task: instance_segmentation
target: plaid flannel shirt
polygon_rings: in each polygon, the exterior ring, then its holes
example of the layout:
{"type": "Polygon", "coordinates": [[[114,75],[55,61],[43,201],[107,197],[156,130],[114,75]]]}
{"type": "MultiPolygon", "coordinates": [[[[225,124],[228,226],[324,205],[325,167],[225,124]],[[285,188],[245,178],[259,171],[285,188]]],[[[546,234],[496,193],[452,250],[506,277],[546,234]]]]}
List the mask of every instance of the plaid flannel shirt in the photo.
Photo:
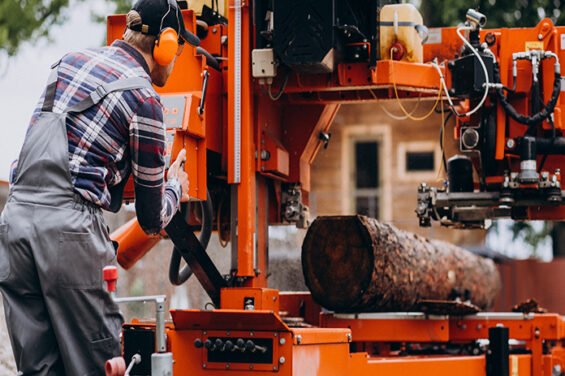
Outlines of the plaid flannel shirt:
{"type": "MultiPolygon", "coordinates": [[[[179,181],[174,178],[164,182],[165,159],[165,128],[163,122],[163,109],[158,94],[152,89],[143,88],[109,94],[97,105],[77,114],[68,114],[66,122],[68,139],[70,172],[75,192],[87,200],[107,210],[117,211],[121,205],[121,196],[125,182],[133,171],[136,200],[135,206],[139,224],[147,234],[157,234],[166,226],[178,208],[182,191],[179,181]],[[120,199],[117,206],[112,199],[113,194],[120,199]]],[[[149,69],[142,55],[130,45],[122,41],[116,41],[111,46],[71,53],[62,58],[58,66],[58,79],[53,112],[61,112],[86,97],[101,84],[128,77],[143,77],[150,81],[149,69]]],[[[33,126],[41,110],[45,95],[45,90],[32,117],[29,127],[33,126]]],[[[12,166],[12,181],[17,161],[12,166]]]]}

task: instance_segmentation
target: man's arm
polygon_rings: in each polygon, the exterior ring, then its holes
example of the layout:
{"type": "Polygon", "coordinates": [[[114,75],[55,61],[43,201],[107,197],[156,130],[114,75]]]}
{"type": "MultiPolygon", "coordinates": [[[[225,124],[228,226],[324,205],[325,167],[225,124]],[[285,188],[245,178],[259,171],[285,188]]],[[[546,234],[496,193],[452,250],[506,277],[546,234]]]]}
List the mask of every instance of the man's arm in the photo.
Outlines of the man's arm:
{"type": "Polygon", "coordinates": [[[163,112],[160,103],[154,98],[147,98],[141,103],[133,117],[130,126],[130,150],[135,191],[135,203],[137,218],[142,229],[149,235],[156,235],[167,225],[178,208],[182,194],[181,184],[177,178],[172,178],[164,183],[165,158],[165,129],[163,123],[163,112]]]}

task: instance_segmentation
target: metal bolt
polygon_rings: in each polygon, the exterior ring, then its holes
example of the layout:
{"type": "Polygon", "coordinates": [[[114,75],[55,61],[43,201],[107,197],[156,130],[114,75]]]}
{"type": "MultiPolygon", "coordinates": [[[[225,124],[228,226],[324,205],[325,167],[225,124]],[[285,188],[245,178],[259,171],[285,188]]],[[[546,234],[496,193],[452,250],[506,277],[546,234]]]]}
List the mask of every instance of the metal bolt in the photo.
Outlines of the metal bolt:
{"type": "Polygon", "coordinates": [[[277,337],[278,335],[279,334],[275,332],[274,334],[273,332],[274,337],[277,337]]]}
{"type": "Polygon", "coordinates": [[[282,364],[284,364],[286,360],[285,359],[282,355],[279,359],[279,363],[282,364]]]}
{"type": "Polygon", "coordinates": [[[249,369],[252,370],[254,368],[253,365],[249,365],[249,369]]]}
{"type": "Polygon", "coordinates": [[[478,324],[476,328],[478,332],[479,331],[482,329],[482,325],[480,324],[478,324]]]}
{"type": "Polygon", "coordinates": [[[204,368],[208,367],[207,366],[206,363],[203,363],[202,366],[204,368]]]}
{"type": "Polygon", "coordinates": [[[284,345],[286,342],[284,338],[280,338],[279,343],[280,345],[284,345]]]}
{"type": "Polygon", "coordinates": [[[543,39],[543,35],[541,33],[538,35],[538,39],[541,40],[543,39]]]}
{"type": "Polygon", "coordinates": [[[276,371],[278,370],[278,367],[277,366],[273,366],[273,370],[276,371]]]}
{"type": "Polygon", "coordinates": [[[213,28],[212,31],[212,33],[215,33],[213,34],[217,33],[217,28],[213,28]]]}
{"type": "Polygon", "coordinates": [[[269,160],[270,158],[270,153],[266,150],[261,150],[260,154],[261,160],[269,160]]]}
{"type": "Polygon", "coordinates": [[[347,337],[349,343],[350,341],[351,343],[352,337],[351,333],[347,333],[347,337]]]}
{"type": "Polygon", "coordinates": [[[507,148],[512,149],[516,146],[516,143],[514,139],[508,139],[506,143],[507,148]]]}
{"type": "Polygon", "coordinates": [[[207,335],[207,331],[203,331],[203,335],[207,335]]]}
{"type": "Polygon", "coordinates": [[[226,336],[230,336],[230,332],[228,330],[226,333],[226,336]]]}
{"type": "Polygon", "coordinates": [[[251,331],[249,335],[252,337],[254,336],[254,333],[252,332],[251,331]]]}
{"type": "Polygon", "coordinates": [[[226,369],[229,369],[230,367],[229,363],[228,365],[227,363],[225,366],[226,369]]]}
{"type": "Polygon", "coordinates": [[[300,344],[302,342],[302,338],[301,335],[297,335],[296,338],[297,344],[300,344]]]}

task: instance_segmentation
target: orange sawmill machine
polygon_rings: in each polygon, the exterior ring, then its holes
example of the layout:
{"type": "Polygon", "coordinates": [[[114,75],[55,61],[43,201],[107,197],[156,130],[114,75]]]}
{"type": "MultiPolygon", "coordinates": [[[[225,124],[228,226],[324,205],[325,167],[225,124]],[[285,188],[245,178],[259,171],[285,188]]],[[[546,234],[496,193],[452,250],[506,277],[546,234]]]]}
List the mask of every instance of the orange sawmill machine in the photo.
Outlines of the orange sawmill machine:
{"type": "MultiPolygon", "coordinates": [[[[164,233],[174,244],[170,274],[171,283],[181,284],[194,273],[211,299],[214,310],[170,310],[172,321],[165,320],[164,297],[145,297],[156,302],[157,317],[155,321],[139,320],[123,325],[123,355],[130,375],[456,375],[559,376],[565,369],[565,323],[559,314],[517,313],[434,314],[419,312],[330,312],[319,306],[308,293],[286,293],[268,288],[268,226],[286,224],[306,228],[309,224],[310,163],[330,139],[330,126],[341,104],[419,98],[457,117],[454,133],[443,136],[460,144],[458,156],[443,160],[448,179],[438,188],[423,183],[414,190],[417,202],[416,212],[423,227],[435,222],[458,228],[482,228],[496,218],[565,220],[565,198],[560,181],[560,168],[565,165],[564,103],[560,61],[565,61],[565,30],[546,18],[533,28],[485,29],[486,16],[471,8],[460,28],[427,29],[414,6],[373,0],[229,0],[223,16],[216,2],[197,10],[182,10],[186,26],[201,38],[201,47],[183,49],[166,86],[158,90],[165,110],[169,161],[183,148],[188,152],[185,168],[189,176],[191,204],[175,216],[164,233]],[[231,247],[231,274],[221,275],[204,250],[213,231],[231,247]]],[[[134,220],[113,234],[119,242],[118,261],[127,270],[160,239],[147,237],[134,220]]],[[[125,15],[108,17],[108,43],[121,37],[125,26],[125,15]]],[[[107,270],[106,280],[116,280],[113,270],[107,270]]],[[[126,200],[134,200],[131,185],[126,200]]],[[[121,302],[137,298],[115,298],[121,302]]]]}

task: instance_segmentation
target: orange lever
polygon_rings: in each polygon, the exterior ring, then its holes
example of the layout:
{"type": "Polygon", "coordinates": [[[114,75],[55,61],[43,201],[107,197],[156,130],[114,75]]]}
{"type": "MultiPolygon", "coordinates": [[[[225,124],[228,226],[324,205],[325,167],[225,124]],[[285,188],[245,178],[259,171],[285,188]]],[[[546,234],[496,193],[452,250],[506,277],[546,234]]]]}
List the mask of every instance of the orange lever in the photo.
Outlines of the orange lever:
{"type": "Polygon", "coordinates": [[[144,233],[137,220],[137,218],[134,218],[120,227],[111,234],[111,238],[119,243],[117,258],[119,265],[125,269],[129,269],[153,247],[160,241],[160,237],[157,236],[153,237],[144,233]]]}

